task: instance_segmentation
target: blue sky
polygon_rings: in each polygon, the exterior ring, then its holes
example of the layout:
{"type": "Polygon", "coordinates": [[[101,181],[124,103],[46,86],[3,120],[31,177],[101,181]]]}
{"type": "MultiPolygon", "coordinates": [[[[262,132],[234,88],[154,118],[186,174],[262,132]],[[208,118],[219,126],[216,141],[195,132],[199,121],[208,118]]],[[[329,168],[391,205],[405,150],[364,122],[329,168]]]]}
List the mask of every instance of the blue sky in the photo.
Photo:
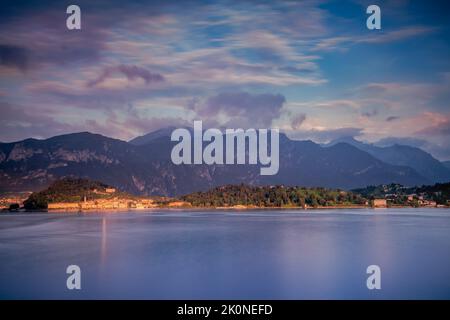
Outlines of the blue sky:
{"type": "Polygon", "coordinates": [[[294,139],[311,139],[319,143],[345,136],[371,142],[406,143],[424,148],[442,160],[450,159],[450,93],[450,5],[443,1],[320,1],[126,1],[4,1],[0,18],[0,141],[14,141],[30,137],[43,138],[70,132],[89,131],[126,140],[162,127],[192,125],[193,120],[201,120],[209,127],[279,127],[294,139]],[[79,4],[82,14],[82,30],[68,31],[65,26],[66,8],[70,4],[79,4]],[[365,10],[370,3],[380,5],[382,16],[382,30],[367,30],[365,10]]]}

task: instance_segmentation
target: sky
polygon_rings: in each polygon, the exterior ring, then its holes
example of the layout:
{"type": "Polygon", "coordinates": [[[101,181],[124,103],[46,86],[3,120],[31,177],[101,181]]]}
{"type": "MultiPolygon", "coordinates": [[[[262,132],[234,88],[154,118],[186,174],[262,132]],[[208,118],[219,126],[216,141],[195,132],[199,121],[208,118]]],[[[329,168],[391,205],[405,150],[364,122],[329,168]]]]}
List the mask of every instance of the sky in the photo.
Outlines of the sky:
{"type": "Polygon", "coordinates": [[[450,160],[450,4],[446,1],[414,1],[402,0],[380,1],[211,1],[33,1],[2,1],[0,13],[0,141],[9,142],[30,138],[44,138],[67,133],[87,131],[125,140],[168,126],[192,126],[194,120],[202,120],[205,127],[230,128],[280,128],[291,138],[325,143],[338,138],[350,136],[363,141],[385,145],[400,143],[421,147],[441,160],[450,160]],[[81,30],[68,30],[66,26],[66,7],[76,3],[81,9],[81,30]],[[381,8],[381,30],[369,30],[366,26],[366,7],[375,3],[381,8]]]}

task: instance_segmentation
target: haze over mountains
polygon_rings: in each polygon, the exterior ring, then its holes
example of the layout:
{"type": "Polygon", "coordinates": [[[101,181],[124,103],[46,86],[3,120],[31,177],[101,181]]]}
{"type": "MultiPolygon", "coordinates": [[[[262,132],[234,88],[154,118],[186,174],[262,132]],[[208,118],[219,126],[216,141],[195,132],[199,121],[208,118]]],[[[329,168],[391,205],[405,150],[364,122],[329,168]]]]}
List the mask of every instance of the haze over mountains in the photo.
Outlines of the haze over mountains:
{"type": "Polygon", "coordinates": [[[280,133],[280,168],[278,174],[271,176],[262,176],[258,173],[261,165],[175,165],[171,162],[170,155],[174,142],[170,142],[170,134],[174,128],[165,128],[136,138],[128,142],[86,132],[63,135],[44,140],[29,139],[12,143],[0,143],[0,192],[13,191],[33,191],[45,188],[53,181],[61,177],[70,176],[83,177],[98,180],[128,192],[144,195],[179,195],[208,189],[218,185],[243,183],[258,185],[273,185],[278,184],[338,188],[349,189],[394,182],[410,186],[437,182],[450,181],[450,169],[427,153],[417,148],[399,145],[383,148],[366,145],[355,140],[336,141],[324,147],[311,141],[298,141],[292,140],[280,133]]]}

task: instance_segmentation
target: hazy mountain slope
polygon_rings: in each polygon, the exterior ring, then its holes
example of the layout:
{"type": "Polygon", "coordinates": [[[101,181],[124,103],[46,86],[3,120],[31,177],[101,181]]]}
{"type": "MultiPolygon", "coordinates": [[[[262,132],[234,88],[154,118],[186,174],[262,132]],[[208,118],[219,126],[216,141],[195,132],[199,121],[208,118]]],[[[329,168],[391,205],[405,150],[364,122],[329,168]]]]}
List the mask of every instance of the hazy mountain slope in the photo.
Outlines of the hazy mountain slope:
{"type": "Polygon", "coordinates": [[[163,128],[149,133],[135,138],[129,141],[131,144],[139,146],[140,145],[144,145],[162,137],[170,137],[172,131],[176,129],[175,127],[166,127],[168,128],[163,128]]]}
{"type": "Polygon", "coordinates": [[[350,144],[370,154],[376,158],[384,162],[395,165],[408,166],[416,170],[420,174],[433,182],[446,182],[450,181],[450,169],[443,164],[428,153],[416,147],[401,145],[398,144],[386,147],[380,147],[358,141],[351,137],[347,137],[345,138],[337,139],[326,146],[331,146],[342,142],[350,144]]]}
{"type": "Polygon", "coordinates": [[[450,161],[443,161],[442,163],[446,168],[450,169],[450,161]]]}

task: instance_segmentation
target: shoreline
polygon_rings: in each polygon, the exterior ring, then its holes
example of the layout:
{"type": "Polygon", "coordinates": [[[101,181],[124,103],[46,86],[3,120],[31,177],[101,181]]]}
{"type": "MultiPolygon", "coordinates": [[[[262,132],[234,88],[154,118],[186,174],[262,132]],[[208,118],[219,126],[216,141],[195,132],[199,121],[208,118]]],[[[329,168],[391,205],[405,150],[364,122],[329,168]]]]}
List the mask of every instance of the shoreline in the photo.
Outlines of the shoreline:
{"type": "Polygon", "coordinates": [[[246,206],[240,206],[220,207],[206,207],[184,206],[174,207],[176,206],[166,206],[146,208],[125,208],[103,209],[92,208],[79,210],[75,209],[58,209],[56,208],[44,210],[29,210],[29,211],[21,209],[16,211],[2,210],[0,214],[13,214],[22,213],[26,214],[41,213],[50,213],[61,214],[66,213],[70,214],[89,213],[131,213],[148,212],[161,210],[166,211],[227,211],[263,211],[270,210],[281,211],[285,210],[306,211],[346,209],[370,209],[375,210],[398,209],[404,209],[408,208],[417,209],[421,209],[425,208],[432,209],[450,209],[449,206],[436,207],[426,206],[419,207],[405,206],[375,207],[360,205],[332,206],[307,207],[307,208],[295,206],[283,207],[268,207],[246,206]]]}

